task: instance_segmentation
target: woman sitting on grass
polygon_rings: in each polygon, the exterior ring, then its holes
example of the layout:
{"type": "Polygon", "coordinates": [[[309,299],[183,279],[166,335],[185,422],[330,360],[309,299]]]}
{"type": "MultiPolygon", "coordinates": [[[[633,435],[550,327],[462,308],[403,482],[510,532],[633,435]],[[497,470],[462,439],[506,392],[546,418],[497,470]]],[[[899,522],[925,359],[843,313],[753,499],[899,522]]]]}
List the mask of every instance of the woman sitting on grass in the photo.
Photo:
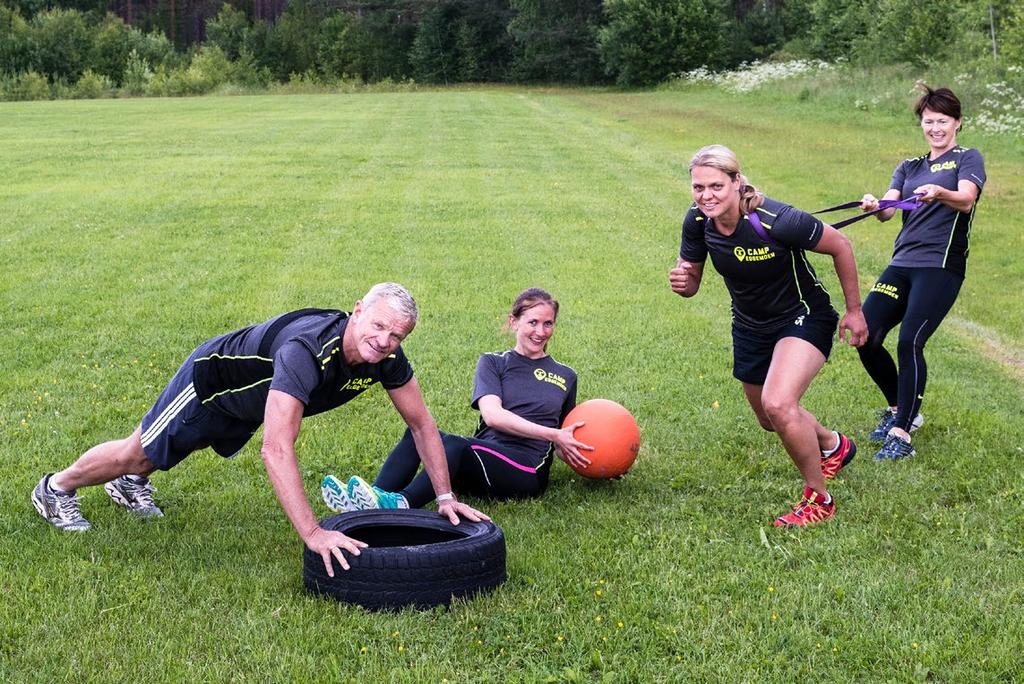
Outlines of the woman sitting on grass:
{"type": "MultiPolygon", "coordinates": [[[[576,404],[576,374],[571,367],[557,362],[545,351],[555,328],[559,305],[548,292],[534,287],[519,293],[509,315],[508,325],[515,335],[515,347],[502,353],[483,353],[477,363],[471,406],[480,411],[480,425],[472,438],[441,432],[454,491],[494,499],[538,498],[546,490],[553,452],[572,466],[585,466],[591,462],[580,452],[593,449],[575,439],[573,433],[583,422],[562,428],[563,420],[576,404]]],[[[424,471],[417,474],[421,461],[408,430],[386,460],[373,485],[354,475],[345,483],[328,474],[322,482],[322,496],[331,510],[342,511],[383,508],[420,508],[436,498],[429,479],[424,471]]]]}
{"type": "Polygon", "coordinates": [[[861,311],[856,266],[849,240],[839,232],[806,213],[760,194],[742,175],[735,153],[719,144],[700,149],[689,163],[693,204],[684,217],[679,260],[669,275],[671,289],[685,298],[695,296],[700,286],[707,256],[722,275],[732,300],[733,374],[742,384],[748,401],[764,429],[777,432],[784,446],[803,476],[805,486],[801,500],[792,511],[776,519],[775,526],[803,526],[833,517],[835,505],[825,486],[825,479],[832,477],[854,457],[857,446],[845,436],[825,428],[799,403],[804,393],[830,354],[837,321],[841,339],[849,332],[849,344],[860,345],[867,338],[867,328],[861,311]],[[805,250],[831,255],[846,300],[846,312],[841,321],[805,255],[805,250]]]}

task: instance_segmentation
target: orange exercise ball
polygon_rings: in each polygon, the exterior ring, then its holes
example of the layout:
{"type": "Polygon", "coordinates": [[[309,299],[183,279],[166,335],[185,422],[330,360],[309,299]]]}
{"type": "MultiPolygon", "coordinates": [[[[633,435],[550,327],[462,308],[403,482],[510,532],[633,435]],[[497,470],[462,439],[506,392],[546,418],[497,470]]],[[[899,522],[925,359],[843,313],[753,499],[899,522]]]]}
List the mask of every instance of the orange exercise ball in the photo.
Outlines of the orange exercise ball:
{"type": "Polygon", "coordinates": [[[581,476],[593,479],[605,479],[618,477],[626,473],[636,458],[640,445],[640,431],[635,419],[628,410],[614,401],[603,399],[591,399],[576,406],[566,417],[563,428],[579,422],[586,423],[573,432],[577,440],[594,447],[593,451],[580,450],[582,454],[592,462],[585,468],[572,468],[581,476]]]}

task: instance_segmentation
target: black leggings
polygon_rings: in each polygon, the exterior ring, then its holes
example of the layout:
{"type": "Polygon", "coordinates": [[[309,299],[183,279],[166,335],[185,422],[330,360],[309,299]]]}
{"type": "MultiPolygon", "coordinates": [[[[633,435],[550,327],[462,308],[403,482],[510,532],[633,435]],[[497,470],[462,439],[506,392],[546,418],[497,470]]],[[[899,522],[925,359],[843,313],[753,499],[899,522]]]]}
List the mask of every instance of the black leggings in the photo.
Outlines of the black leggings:
{"type": "Polygon", "coordinates": [[[881,275],[864,302],[863,311],[869,330],[868,340],[859,350],[860,359],[871,378],[880,389],[889,405],[898,407],[894,426],[907,430],[918,413],[923,399],[927,376],[927,368],[923,352],[926,343],[950,310],[958,295],[963,281],[963,276],[938,268],[909,268],[890,265],[881,275]],[[883,343],[890,329],[901,323],[897,346],[898,368],[883,343]]]}
{"type": "MultiPolygon", "coordinates": [[[[483,498],[510,499],[539,497],[546,490],[551,460],[550,455],[538,467],[523,465],[506,447],[495,442],[440,432],[453,488],[459,494],[469,494],[483,498]]],[[[417,472],[422,462],[409,429],[388,456],[373,484],[387,491],[402,493],[412,508],[419,508],[435,499],[435,492],[426,472],[417,472]]]]}

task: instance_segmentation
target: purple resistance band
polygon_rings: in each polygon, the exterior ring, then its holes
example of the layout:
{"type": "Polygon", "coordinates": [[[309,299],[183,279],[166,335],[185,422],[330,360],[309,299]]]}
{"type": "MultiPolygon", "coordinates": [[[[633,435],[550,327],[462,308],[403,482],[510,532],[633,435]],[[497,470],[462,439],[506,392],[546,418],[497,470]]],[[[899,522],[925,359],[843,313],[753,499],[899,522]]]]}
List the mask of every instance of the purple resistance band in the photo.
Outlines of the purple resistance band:
{"type": "MultiPolygon", "coordinates": [[[[888,209],[898,209],[910,211],[917,209],[923,204],[920,199],[924,193],[916,193],[905,199],[879,200],[877,209],[872,211],[863,213],[831,224],[833,228],[839,229],[888,209]]],[[[826,208],[812,213],[817,214],[861,207],[861,201],[857,200],[826,208]]]]}
{"type": "Polygon", "coordinates": [[[774,240],[768,233],[761,222],[755,210],[748,215],[747,218],[760,239],[775,249],[785,249],[785,246],[774,240]]]}
{"type": "MultiPolygon", "coordinates": [[[[839,229],[888,209],[900,209],[910,211],[917,209],[923,204],[920,199],[922,193],[916,193],[905,199],[879,200],[877,209],[834,223],[830,224],[834,229],[839,229]]],[[[772,238],[762,224],[755,210],[749,214],[747,218],[760,239],[774,248],[779,249],[786,248],[772,238]]],[[[857,200],[826,208],[812,213],[817,214],[861,207],[861,201],[857,200]]]]}

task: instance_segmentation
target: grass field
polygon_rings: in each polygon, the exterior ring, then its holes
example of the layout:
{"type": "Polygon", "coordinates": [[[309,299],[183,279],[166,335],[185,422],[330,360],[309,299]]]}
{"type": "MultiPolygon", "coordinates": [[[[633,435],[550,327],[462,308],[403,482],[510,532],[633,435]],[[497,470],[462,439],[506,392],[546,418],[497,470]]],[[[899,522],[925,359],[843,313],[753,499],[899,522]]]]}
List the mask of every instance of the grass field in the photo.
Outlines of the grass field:
{"type": "MultiPolygon", "coordinates": [[[[1017,141],[964,135],[960,142],[983,149],[990,178],[975,223],[967,281],[955,309],[929,346],[930,383],[913,461],[875,464],[864,438],[882,401],[850,348],[838,348],[805,397],[810,411],[862,442],[860,455],[833,486],[837,518],[816,529],[783,533],[770,524],[799,493],[799,478],[775,437],[760,430],[731,375],[728,296],[713,273],[696,299],[683,301],[668,290],[666,275],[678,249],[679,221],[689,201],[684,164],[701,145],[718,141],[736,149],[750,179],[776,198],[810,210],[885,189],[894,164],[925,149],[912,119],[759,96],[730,96],[710,90],[634,93],[469,88],[443,92],[0,104],[0,290],[7,333],[0,365],[0,592],[0,681],[798,681],[1007,681],[1023,677],[1024,495],[1021,406],[1024,401],[1024,238],[1016,220],[1024,183],[1024,150],[1017,141]],[[254,441],[232,462],[205,451],[154,480],[167,518],[140,522],[115,509],[98,488],[82,492],[90,534],[63,534],[49,528],[33,511],[28,495],[42,473],[63,467],[87,447],[129,433],[189,350],[205,338],[295,307],[349,307],[371,283],[398,280],[416,295],[424,316],[405,346],[441,428],[467,434],[476,423],[467,401],[477,354],[511,345],[500,328],[515,292],[534,283],[554,291],[564,306],[551,352],[579,372],[581,398],[608,397],[631,407],[642,427],[643,447],[635,469],[621,482],[587,483],[556,462],[548,495],[538,501],[481,505],[502,527],[507,537],[509,581],[494,593],[444,610],[379,615],[306,595],[301,582],[301,545],[273,497],[254,441]]],[[[343,408],[305,422],[298,449],[307,492],[321,515],[318,484],[324,473],[373,475],[403,426],[379,389],[343,408]]],[[[864,292],[887,262],[896,225],[868,221],[851,228],[864,292]]],[[[817,256],[818,271],[838,294],[829,262],[817,256]]]]}

